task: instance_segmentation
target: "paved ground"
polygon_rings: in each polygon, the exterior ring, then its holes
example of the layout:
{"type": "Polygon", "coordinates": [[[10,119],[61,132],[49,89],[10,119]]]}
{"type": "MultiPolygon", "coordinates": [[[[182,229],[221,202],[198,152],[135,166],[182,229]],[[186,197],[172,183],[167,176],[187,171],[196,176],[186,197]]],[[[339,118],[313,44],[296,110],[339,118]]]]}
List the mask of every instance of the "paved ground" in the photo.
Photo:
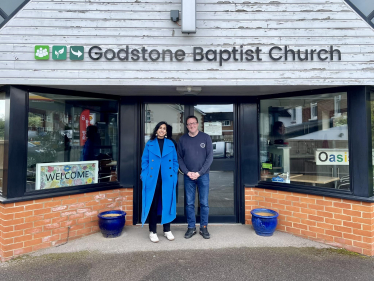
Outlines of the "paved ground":
{"type": "Polygon", "coordinates": [[[160,251],[183,250],[216,249],[230,248],[253,247],[315,247],[319,248],[328,246],[281,232],[277,232],[271,237],[263,237],[256,235],[252,227],[247,225],[234,224],[230,225],[209,225],[209,231],[211,234],[211,239],[205,240],[198,234],[190,239],[185,239],[184,234],[187,229],[187,225],[172,225],[171,229],[175,237],[175,241],[168,241],[162,235],[162,227],[158,226],[159,243],[150,243],[148,236],[148,225],[143,227],[139,226],[135,226],[125,227],[124,231],[120,237],[112,239],[106,239],[99,233],[85,237],[81,239],[70,242],[66,245],[48,249],[39,252],[36,254],[61,253],[65,253],[83,251],[97,251],[107,253],[124,253],[144,251],[160,251]]]}
{"type": "Polygon", "coordinates": [[[136,227],[127,227],[121,237],[114,239],[103,239],[100,233],[67,243],[66,245],[42,251],[0,265],[0,280],[127,280],[239,280],[300,280],[304,281],[315,280],[374,280],[374,259],[341,250],[333,249],[321,244],[299,238],[289,234],[276,232],[273,237],[266,238],[255,235],[251,227],[240,225],[216,225],[209,228],[212,238],[205,241],[199,234],[187,240],[182,237],[186,226],[171,226],[177,239],[171,242],[161,237],[160,242],[155,245],[148,240],[146,228],[136,227]]]}

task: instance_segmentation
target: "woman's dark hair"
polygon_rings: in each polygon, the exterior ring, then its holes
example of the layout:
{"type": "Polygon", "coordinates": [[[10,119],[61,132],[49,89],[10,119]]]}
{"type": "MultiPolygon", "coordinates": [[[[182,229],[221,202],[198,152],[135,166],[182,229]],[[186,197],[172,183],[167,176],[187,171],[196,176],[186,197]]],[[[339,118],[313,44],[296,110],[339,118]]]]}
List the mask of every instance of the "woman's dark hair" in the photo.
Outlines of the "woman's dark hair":
{"type": "Polygon", "coordinates": [[[198,118],[196,116],[192,115],[191,115],[187,117],[186,120],[186,126],[187,124],[188,119],[192,118],[196,119],[197,124],[198,122],[198,118]]]}
{"type": "MultiPolygon", "coordinates": [[[[157,130],[159,129],[161,125],[165,124],[165,125],[167,129],[168,125],[165,121],[162,121],[160,122],[156,125],[150,138],[150,140],[154,140],[156,137],[157,130]]],[[[168,136],[168,133],[167,134],[168,136]]]]}

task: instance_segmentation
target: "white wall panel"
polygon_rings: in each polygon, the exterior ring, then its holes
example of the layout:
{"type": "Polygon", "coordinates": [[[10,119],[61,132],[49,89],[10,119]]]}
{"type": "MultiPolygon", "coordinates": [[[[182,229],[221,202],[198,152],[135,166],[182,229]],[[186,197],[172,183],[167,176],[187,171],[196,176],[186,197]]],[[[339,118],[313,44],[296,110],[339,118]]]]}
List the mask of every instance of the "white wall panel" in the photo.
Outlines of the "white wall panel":
{"type": "Polygon", "coordinates": [[[197,0],[197,34],[182,34],[180,26],[170,21],[170,10],[181,8],[180,0],[90,0],[32,0],[11,20],[0,31],[0,84],[71,85],[255,85],[357,85],[374,84],[374,30],[342,0],[233,0],[229,1],[197,0]],[[104,50],[110,48],[116,51],[129,45],[130,49],[142,48],[162,50],[169,49],[174,52],[179,48],[187,52],[183,62],[174,61],[120,61],[116,58],[112,61],[108,61],[103,58],[97,61],[89,59],[87,52],[94,45],[100,46],[104,50]],[[232,60],[225,62],[220,67],[218,61],[206,61],[194,62],[192,55],[193,47],[203,47],[205,51],[209,49],[232,49],[241,45],[246,49],[259,47],[263,50],[262,61],[238,62],[232,60]],[[277,45],[294,49],[327,49],[332,45],[342,53],[342,61],[272,61],[268,55],[269,48],[277,45]],[[34,45],[81,45],[85,47],[85,61],[55,61],[51,58],[47,61],[38,61],[34,59],[34,45]]]}

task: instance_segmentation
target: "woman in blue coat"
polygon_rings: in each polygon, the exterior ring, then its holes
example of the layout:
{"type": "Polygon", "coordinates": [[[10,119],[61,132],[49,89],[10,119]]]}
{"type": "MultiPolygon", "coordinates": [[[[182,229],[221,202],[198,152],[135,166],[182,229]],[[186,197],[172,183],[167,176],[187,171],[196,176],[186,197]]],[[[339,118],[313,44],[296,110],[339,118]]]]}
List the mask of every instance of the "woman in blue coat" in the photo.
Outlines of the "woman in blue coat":
{"type": "Polygon", "coordinates": [[[141,175],[142,183],[142,216],[141,220],[143,226],[148,216],[149,222],[150,240],[153,242],[158,242],[157,229],[157,214],[159,203],[162,208],[161,217],[161,224],[163,225],[164,235],[170,241],[175,240],[170,228],[170,223],[176,218],[176,188],[178,168],[179,168],[175,146],[171,140],[167,139],[167,123],[163,121],[157,124],[150,139],[145,146],[142,158],[142,170],[141,175]]]}

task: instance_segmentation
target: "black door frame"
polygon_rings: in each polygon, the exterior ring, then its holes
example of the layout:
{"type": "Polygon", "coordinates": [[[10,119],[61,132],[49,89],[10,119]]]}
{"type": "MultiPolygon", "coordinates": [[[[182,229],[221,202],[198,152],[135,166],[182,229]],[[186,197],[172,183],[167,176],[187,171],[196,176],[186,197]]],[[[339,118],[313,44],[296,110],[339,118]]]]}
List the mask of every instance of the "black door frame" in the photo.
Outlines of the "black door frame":
{"type": "MultiPolygon", "coordinates": [[[[244,207],[242,206],[243,202],[240,187],[240,170],[239,137],[238,126],[239,120],[238,116],[239,110],[238,97],[214,97],[214,102],[212,102],[212,97],[207,97],[185,96],[179,97],[173,96],[175,97],[143,97],[139,100],[141,109],[139,118],[141,126],[139,132],[140,146],[144,148],[145,118],[145,103],[162,104],[170,104],[175,103],[184,105],[184,118],[194,114],[194,105],[201,104],[233,104],[234,126],[234,155],[235,159],[234,180],[234,215],[228,216],[209,216],[209,223],[238,223],[242,221],[241,217],[242,217],[241,211],[244,207]]],[[[139,185],[138,187],[137,198],[138,206],[137,210],[138,214],[138,223],[140,223],[141,216],[140,215],[141,209],[142,191],[139,185]]],[[[186,223],[185,213],[183,216],[178,216],[172,223],[186,223]]],[[[138,159],[138,165],[140,171],[141,169],[141,160],[142,148],[138,159]]],[[[199,223],[200,219],[200,215],[196,217],[196,222],[199,223]]]]}

